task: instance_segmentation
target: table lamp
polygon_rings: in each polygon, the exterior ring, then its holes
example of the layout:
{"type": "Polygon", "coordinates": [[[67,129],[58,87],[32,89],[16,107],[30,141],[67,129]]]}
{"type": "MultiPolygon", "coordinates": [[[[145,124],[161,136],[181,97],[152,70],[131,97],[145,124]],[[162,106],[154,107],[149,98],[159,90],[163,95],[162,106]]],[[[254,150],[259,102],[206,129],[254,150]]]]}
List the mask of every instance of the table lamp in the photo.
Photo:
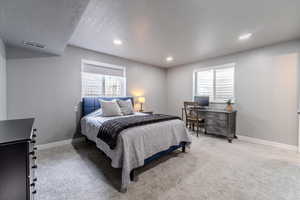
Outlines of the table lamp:
{"type": "Polygon", "coordinates": [[[145,97],[141,96],[142,97],[138,97],[138,103],[140,103],[141,107],[140,105],[140,109],[139,112],[143,112],[143,105],[145,102],[145,97]]]}

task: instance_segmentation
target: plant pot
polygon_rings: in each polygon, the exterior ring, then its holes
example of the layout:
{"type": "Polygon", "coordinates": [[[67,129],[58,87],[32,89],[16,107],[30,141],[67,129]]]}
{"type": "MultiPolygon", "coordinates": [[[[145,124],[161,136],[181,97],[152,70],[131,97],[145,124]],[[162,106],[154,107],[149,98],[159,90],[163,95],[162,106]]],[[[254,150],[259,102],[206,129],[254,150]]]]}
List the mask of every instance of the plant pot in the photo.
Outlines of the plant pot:
{"type": "Polygon", "coordinates": [[[231,104],[226,106],[226,109],[228,112],[232,112],[233,110],[233,106],[231,104]]]}

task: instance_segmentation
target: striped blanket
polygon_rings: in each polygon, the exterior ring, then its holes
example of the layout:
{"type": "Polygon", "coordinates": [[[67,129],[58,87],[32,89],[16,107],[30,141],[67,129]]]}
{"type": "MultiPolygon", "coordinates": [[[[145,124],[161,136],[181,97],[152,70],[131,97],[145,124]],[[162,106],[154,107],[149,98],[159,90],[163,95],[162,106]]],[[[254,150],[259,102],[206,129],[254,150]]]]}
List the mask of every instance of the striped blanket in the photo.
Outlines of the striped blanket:
{"type": "Polygon", "coordinates": [[[151,115],[145,115],[128,117],[109,120],[103,123],[100,128],[97,137],[99,138],[107,144],[111,148],[109,149],[114,149],[116,146],[118,136],[121,132],[122,131],[128,128],[145,125],[159,122],[172,120],[181,118],[174,116],[159,114],[153,114],[151,115]]]}

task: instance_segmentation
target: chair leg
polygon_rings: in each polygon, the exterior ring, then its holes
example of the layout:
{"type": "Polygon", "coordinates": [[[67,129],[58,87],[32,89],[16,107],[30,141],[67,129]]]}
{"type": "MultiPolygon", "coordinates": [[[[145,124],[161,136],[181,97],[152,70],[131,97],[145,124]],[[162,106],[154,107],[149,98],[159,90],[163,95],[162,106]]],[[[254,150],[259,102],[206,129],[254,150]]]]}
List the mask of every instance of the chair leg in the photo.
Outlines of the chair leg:
{"type": "Polygon", "coordinates": [[[197,123],[197,128],[196,126],[197,130],[197,137],[199,137],[199,130],[200,126],[199,128],[199,123],[197,123]]]}

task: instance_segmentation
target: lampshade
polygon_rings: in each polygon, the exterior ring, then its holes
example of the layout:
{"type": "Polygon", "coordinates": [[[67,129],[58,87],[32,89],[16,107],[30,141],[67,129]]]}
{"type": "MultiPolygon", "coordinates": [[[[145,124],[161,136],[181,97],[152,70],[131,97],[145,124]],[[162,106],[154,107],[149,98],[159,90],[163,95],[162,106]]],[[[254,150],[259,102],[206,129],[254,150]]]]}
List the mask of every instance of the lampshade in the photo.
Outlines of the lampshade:
{"type": "Polygon", "coordinates": [[[145,103],[145,97],[138,97],[138,102],[141,103],[145,103]]]}

